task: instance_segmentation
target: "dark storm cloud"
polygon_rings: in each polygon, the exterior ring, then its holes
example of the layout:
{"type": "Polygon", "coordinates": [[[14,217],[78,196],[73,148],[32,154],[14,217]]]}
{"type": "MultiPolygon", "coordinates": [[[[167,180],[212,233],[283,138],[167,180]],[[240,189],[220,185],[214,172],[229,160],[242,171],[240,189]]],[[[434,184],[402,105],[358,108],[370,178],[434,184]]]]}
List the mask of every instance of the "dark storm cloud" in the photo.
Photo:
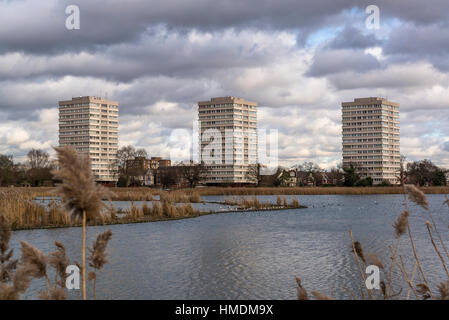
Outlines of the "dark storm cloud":
{"type": "Polygon", "coordinates": [[[310,76],[319,77],[344,71],[357,71],[362,72],[372,70],[380,67],[380,64],[374,56],[365,53],[361,51],[345,50],[326,50],[324,51],[318,51],[314,57],[314,61],[307,74],[310,76]]]}
{"type": "Polygon", "coordinates": [[[183,0],[159,1],[138,0],[122,1],[76,1],[81,11],[81,30],[74,32],[65,29],[65,7],[74,2],[70,0],[54,1],[10,1],[1,3],[0,21],[3,27],[0,31],[1,51],[21,51],[39,53],[80,50],[101,50],[101,46],[138,40],[142,32],[149,26],[162,25],[179,31],[193,29],[208,31],[216,31],[232,27],[238,29],[253,27],[264,29],[285,29],[317,27],[330,18],[358,4],[352,0],[332,1],[328,0],[312,1],[305,4],[299,1],[289,0],[280,1],[252,0],[243,1],[237,0],[218,1],[202,0],[189,1],[183,0]]]}
{"type": "Polygon", "coordinates": [[[40,77],[43,73],[49,77],[58,77],[68,75],[97,77],[115,81],[128,82],[140,77],[151,75],[162,75],[176,77],[197,77],[211,74],[216,70],[227,68],[237,68],[262,66],[276,58],[276,52],[265,48],[266,44],[255,41],[250,42],[242,34],[230,32],[225,34],[221,33],[214,37],[220,37],[226,41],[217,43],[214,38],[200,42],[190,41],[187,35],[182,35],[178,33],[168,33],[167,29],[161,28],[158,33],[145,34],[144,41],[137,43],[111,45],[96,54],[86,52],[74,53],[68,53],[45,57],[29,55],[11,54],[0,57],[0,61],[15,63],[14,72],[0,69],[0,78],[17,79],[40,77]]]}
{"type": "MultiPolygon", "coordinates": [[[[252,27],[268,30],[302,29],[305,34],[331,22],[341,24],[345,18],[341,13],[356,8],[362,12],[371,1],[341,0],[320,0],[312,1],[282,0],[271,1],[267,0],[233,0],[221,1],[199,0],[190,1],[182,0],[156,1],[141,0],[115,1],[98,0],[94,1],[80,0],[75,2],[81,9],[81,30],[74,32],[65,29],[65,9],[67,5],[73,4],[73,0],[60,0],[38,1],[29,0],[27,1],[2,1],[0,15],[0,42],[2,51],[23,51],[43,54],[50,52],[88,50],[101,51],[103,45],[136,41],[147,27],[157,25],[164,25],[171,29],[182,30],[197,29],[205,31],[215,31],[230,28],[242,29],[252,27]]],[[[439,0],[438,5],[416,0],[401,0],[391,1],[383,0],[376,3],[381,9],[381,17],[394,17],[419,24],[447,20],[449,6],[446,1],[439,0]]]]}
{"type": "Polygon", "coordinates": [[[395,62],[403,62],[413,60],[428,60],[436,67],[443,70],[449,70],[449,23],[441,23],[424,26],[411,25],[411,24],[401,26],[401,28],[395,28],[391,33],[384,47],[384,53],[391,56],[390,59],[395,62]]]}
{"type": "Polygon", "coordinates": [[[375,34],[371,33],[367,34],[362,34],[361,30],[351,25],[347,25],[333,40],[328,43],[327,47],[331,49],[345,49],[349,48],[356,49],[363,49],[367,48],[381,45],[382,41],[376,38],[375,34]]]}

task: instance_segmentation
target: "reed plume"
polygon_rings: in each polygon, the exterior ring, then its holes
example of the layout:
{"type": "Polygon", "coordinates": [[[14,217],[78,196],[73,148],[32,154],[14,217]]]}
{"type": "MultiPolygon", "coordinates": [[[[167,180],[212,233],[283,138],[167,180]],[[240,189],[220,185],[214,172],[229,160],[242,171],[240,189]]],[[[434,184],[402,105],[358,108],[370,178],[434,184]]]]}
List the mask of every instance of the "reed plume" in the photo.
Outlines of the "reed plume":
{"type": "Polygon", "coordinates": [[[49,254],[47,258],[48,260],[48,264],[55,269],[56,273],[55,278],[55,283],[61,285],[59,286],[64,287],[67,278],[66,269],[70,263],[68,258],[66,255],[66,250],[63,244],[55,240],[55,245],[57,250],[49,254]],[[59,281],[58,277],[59,275],[59,281]]]}
{"type": "Polygon", "coordinates": [[[96,240],[92,243],[92,248],[89,248],[90,255],[88,259],[90,266],[96,270],[88,274],[88,280],[93,280],[93,289],[94,299],[96,299],[96,288],[97,270],[102,269],[105,264],[109,262],[106,257],[106,248],[112,236],[111,230],[106,231],[98,235],[96,240]]]}
{"type": "Polygon", "coordinates": [[[407,183],[404,187],[408,194],[409,198],[409,200],[413,202],[427,210],[429,209],[428,204],[427,198],[426,198],[425,194],[414,185],[408,184],[407,183]]]}
{"type": "Polygon", "coordinates": [[[354,244],[355,251],[359,258],[365,263],[366,263],[366,261],[362,246],[360,242],[359,241],[355,241],[354,244]]]}
{"type": "Polygon", "coordinates": [[[309,298],[307,292],[303,287],[301,281],[301,279],[297,277],[295,277],[297,284],[297,294],[298,300],[309,300],[309,298]]]}
{"type": "Polygon", "coordinates": [[[314,299],[321,300],[334,300],[334,299],[318,291],[311,291],[312,295],[316,298],[314,299]]]}
{"type": "Polygon", "coordinates": [[[51,286],[46,290],[39,291],[39,299],[44,300],[66,300],[67,298],[67,294],[64,288],[57,286],[51,286]]]}
{"type": "Polygon", "coordinates": [[[90,166],[90,162],[87,156],[79,156],[74,148],[67,146],[63,147],[55,148],[58,158],[59,170],[54,171],[54,175],[58,178],[62,180],[62,184],[58,186],[57,190],[60,195],[64,205],[74,218],[82,218],[82,267],[83,289],[83,299],[87,300],[86,291],[86,225],[87,221],[94,220],[101,216],[101,210],[104,205],[102,201],[103,198],[107,198],[111,195],[101,186],[96,184],[90,166]]]}
{"type": "Polygon", "coordinates": [[[93,243],[91,248],[88,249],[91,254],[89,258],[88,257],[89,262],[89,266],[90,266],[98,270],[102,268],[108,261],[106,257],[106,248],[112,236],[111,229],[99,234],[96,239],[93,243]]]}
{"type": "Polygon", "coordinates": [[[409,217],[409,212],[406,210],[404,210],[398,217],[396,221],[393,224],[395,234],[396,238],[400,238],[407,230],[408,219],[409,217]]]}
{"type": "MultiPolygon", "coordinates": [[[[24,241],[21,241],[21,256],[20,260],[13,260],[2,266],[2,277],[0,280],[0,300],[18,300],[28,289],[32,280],[44,278],[46,282],[46,290],[39,291],[38,297],[42,299],[61,300],[66,299],[65,284],[66,275],[65,270],[69,264],[69,260],[66,256],[64,246],[55,240],[57,250],[46,256],[34,246],[24,241]],[[54,267],[56,273],[55,280],[55,284],[52,284],[48,276],[47,271],[48,266],[54,267]],[[58,275],[60,279],[58,282],[58,275]]],[[[8,220],[0,218],[2,231],[0,236],[3,241],[3,248],[7,248],[8,232],[3,232],[8,229],[8,220]]],[[[5,261],[9,260],[12,256],[12,250],[10,250],[5,261]]]]}
{"type": "Polygon", "coordinates": [[[440,299],[443,300],[449,300],[449,281],[445,281],[447,282],[443,282],[438,285],[438,289],[440,293],[440,299]]]}
{"type": "Polygon", "coordinates": [[[62,180],[62,184],[59,185],[56,190],[61,197],[62,202],[66,208],[71,214],[73,218],[77,218],[82,219],[85,212],[87,221],[94,220],[101,215],[101,210],[104,206],[102,199],[108,199],[112,195],[107,189],[96,183],[90,167],[90,162],[87,156],[78,155],[75,149],[67,146],[55,148],[58,158],[59,170],[52,171],[55,177],[62,180]]]}
{"type": "Polygon", "coordinates": [[[366,263],[369,265],[374,265],[380,268],[380,269],[384,269],[384,266],[379,258],[373,253],[368,253],[365,255],[366,263]]]}
{"type": "Polygon", "coordinates": [[[47,275],[47,263],[46,258],[43,253],[33,246],[24,241],[21,241],[21,245],[22,255],[17,269],[15,272],[12,285],[3,284],[3,291],[0,287],[0,299],[15,300],[20,299],[20,295],[26,292],[31,282],[35,278],[41,278],[45,277],[47,281],[47,285],[49,283],[47,275]]]}
{"type": "Polygon", "coordinates": [[[44,254],[39,250],[30,244],[25,241],[21,241],[21,249],[22,255],[20,263],[23,265],[27,265],[31,268],[29,270],[34,278],[42,278],[47,276],[47,260],[44,254]]]}

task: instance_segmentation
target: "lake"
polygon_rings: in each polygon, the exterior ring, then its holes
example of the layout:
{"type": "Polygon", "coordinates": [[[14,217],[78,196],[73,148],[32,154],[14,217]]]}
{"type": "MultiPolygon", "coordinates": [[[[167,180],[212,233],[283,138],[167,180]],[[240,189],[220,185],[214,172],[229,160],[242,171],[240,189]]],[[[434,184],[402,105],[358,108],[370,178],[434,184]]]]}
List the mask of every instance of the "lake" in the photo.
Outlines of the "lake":
{"type": "MultiPolygon", "coordinates": [[[[113,235],[107,250],[109,262],[99,274],[97,282],[97,298],[102,299],[296,299],[296,287],[295,276],[300,277],[306,290],[318,290],[330,295],[333,286],[338,299],[349,299],[342,287],[348,286],[356,291],[362,281],[351,248],[349,229],[353,230],[354,238],[361,242],[365,252],[373,252],[389,267],[389,248],[394,242],[392,223],[403,210],[403,195],[315,195],[310,196],[295,196],[307,209],[254,212],[237,212],[208,215],[197,218],[172,221],[92,227],[88,227],[88,244],[90,245],[98,233],[111,228],[113,235]]],[[[21,231],[14,232],[10,244],[19,256],[19,240],[28,241],[47,254],[54,250],[53,241],[57,240],[65,244],[71,260],[81,261],[81,227],[58,229],[21,231]]],[[[447,278],[429,239],[425,225],[428,214],[416,205],[409,204],[411,214],[410,221],[418,253],[429,281],[435,285],[447,278]]],[[[449,207],[443,205],[445,195],[428,195],[429,204],[440,231],[447,241],[449,219],[449,207]]],[[[411,262],[412,254],[407,235],[401,239],[400,254],[407,256],[409,274],[413,266],[411,262]]],[[[24,298],[33,299],[41,287],[41,280],[35,280],[24,298]]],[[[393,279],[394,284],[404,288],[403,297],[408,289],[396,267],[393,279]]],[[[207,201],[220,201],[224,198],[216,195],[201,198],[207,201]]],[[[276,196],[258,196],[261,201],[275,201],[276,196]]],[[[78,292],[71,291],[70,298],[78,298],[78,292]]],[[[130,204],[117,203],[119,208],[130,204]]]]}

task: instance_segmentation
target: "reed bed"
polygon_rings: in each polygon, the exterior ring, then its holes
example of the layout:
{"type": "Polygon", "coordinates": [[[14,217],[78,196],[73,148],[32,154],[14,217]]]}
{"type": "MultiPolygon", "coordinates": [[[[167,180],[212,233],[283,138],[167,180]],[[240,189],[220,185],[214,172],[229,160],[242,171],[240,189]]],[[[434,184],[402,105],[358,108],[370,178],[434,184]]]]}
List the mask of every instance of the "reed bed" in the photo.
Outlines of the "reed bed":
{"type": "MultiPolygon", "coordinates": [[[[116,201],[150,201],[154,200],[156,196],[164,195],[170,202],[201,202],[200,196],[219,195],[231,196],[258,195],[358,195],[381,194],[403,194],[402,188],[398,186],[382,187],[377,187],[238,187],[234,188],[228,187],[205,187],[192,189],[188,188],[169,191],[143,187],[123,188],[108,188],[113,194],[109,199],[116,201]],[[171,201],[170,198],[179,199],[183,201],[171,201]]],[[[28,199],[33,199],[37,197],[57,197],[59,196],[56,190],[50,187],[38,187],[34,188],[28,187],[17,187],[15,188],[0,188],[0,194],[8,194],[19,195],[28,199]]],[[[426,194],[449,194],[449,186],[443,187],[425,187],[419,188],[426,194]]]]}
{"type": "Polygon", "coordinates": [[[185,191],[178,191],[164,192],[160,193],[160,201],[162,202],[164,201],[172,203],[199,203],[201,202],[201,198],[199,193],[195,191],[189,190],[185,191]]]}
{"type": "Polygon", "coordinates": [[[69,215],[62,206],[53,201],[49,204],[48,208],[40,205],[25,197],[18,196],[16,197],[5,197],[4,195],[0,195],[0,208],[8,220],[11,224],[13,230],[34,228],[51,227],[59,227],[68,226],[71,224],[69,215]]]}
{"type": "Polygon", "coordinates": [[[225,205],[236,206],[240,210],[249,210],[270,209],[274,210],[276,209],[299,208],[307,208],[301,205],[297,199],[293,197],[289,204],[285,195],[282,199],[278,194],[275,204],[271,202],[262,202],[255,196],[250,198],[246,197],[242,197],[238,198],[234,197],[225,199],[224,203],[225,205]]]}
{"type": "MultiPolygon", "coordinates": [[[[382,187],[378,187],[252,187],[232,188],[210,187],[196,189],[201,196],[216,195],[225,195],[229,196],[236,195],[318,195],[359,195],[382,194],[403,194],[403,190],[400,186],[382,187]]],[[[426,194],[449,194],[449,187],[424,187],[420,189],[426,194]]]]}
{"type": "MultiPolygon", "coordinates": [[[[6,218],[10,221],[12,230],[36,229],[45,228],[72,227],[77,227],[81,226],[79,221],[71,219],[70,215],[64,207],[58,202],[52,201],[46,206],[27,200],[20,198],[9,198],[5,199],[0,197],[0,207],[6,218]]],[[[131,223],[157,221],[199,216],[201,211],[193,208],[191,203],[177,204],[167,201],[153,201],[152,206],[146,202],[140,207],[133,203],[129,209],[118,212],[114,206],[109,206],[101,211],[100,216],[95,219],[88,222],[88,226],[131,223]]]]}
{"type": "Polygon", "coordinates": [[[198,216],[201,214],[199,210],[193,208],[190,203],[186,204],[177,205],[167,201],[163,201],[159,202],[154,202],[150,207],[146,202],[140,207],[133,203],[132,203],[130,208],[124,211],[122,217],[118,217],[114,211],[110,216],[110,220],[106,220],[107,223],[116,222],[120,223],[146,221],[156,221],[181,218],[198,216]]]}

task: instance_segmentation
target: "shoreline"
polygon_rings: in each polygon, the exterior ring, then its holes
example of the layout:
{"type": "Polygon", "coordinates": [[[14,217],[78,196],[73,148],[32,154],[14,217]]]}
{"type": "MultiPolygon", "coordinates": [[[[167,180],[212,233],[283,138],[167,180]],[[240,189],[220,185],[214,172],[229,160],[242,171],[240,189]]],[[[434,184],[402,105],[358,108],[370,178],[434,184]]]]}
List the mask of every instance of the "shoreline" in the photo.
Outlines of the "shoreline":
{"type": "MultiPolygon", "coordinates": [[[[366,187],[338,187],[330,186],[328,187],[230,187],[207,187],[185,188],[166,190],[162,190],[154,188],[144,187],[118,188],[109,188],[115,195],[109,199],[103,200],[122,201],[148,201],[157,200],[152,197],[163,194],[178,193],[184,193],[188,195],[197,194],[200,196],[247,196],[270,195],[278,195],[282,196],[289,195],[360,195],[393,194],[403,194],[403,188],[398,186],[392,186],[384,187],[380,186],[366,187]]],[[[54,192],[54,187],[15,187],[11,188],[0,188],[0,192],[5,191],[27,194],[33,197],[55,197],[59,196],[54,192]]],[[[438,187],[419,187],[426,194],[449,194],[449,186],[440,186],[438,187]]]]}
{"type": "MultiPolygon", "coordinates": [[[[176,217],[172,218],[152,219],[143,219],[131,221],[123,221],[109,222],[94,224],[87,224],[87,227],[107,226],[112,225],[117,225],[138,224],[142,223],[163,222],[179,220],[198,218],[204,216],[219,214],[234,213],[241,213],[261,211],[278,211],[300,209],[305,209],[309,207],[301,205],[295,208],[293,207],[261,208],[257,209],[241,209],[220,211],[216,211],[202,212],[198,215],[176,217]]],[[[83,226],[80,224],[75,224],[73,225],[63,225],[59,226],[57,225],[51,226],[53,225],[35,227],[31,227],[13,228],[12,231],[20,231],[43,230],[57,229],[72,228],[80,228],[83,226]]]]}

